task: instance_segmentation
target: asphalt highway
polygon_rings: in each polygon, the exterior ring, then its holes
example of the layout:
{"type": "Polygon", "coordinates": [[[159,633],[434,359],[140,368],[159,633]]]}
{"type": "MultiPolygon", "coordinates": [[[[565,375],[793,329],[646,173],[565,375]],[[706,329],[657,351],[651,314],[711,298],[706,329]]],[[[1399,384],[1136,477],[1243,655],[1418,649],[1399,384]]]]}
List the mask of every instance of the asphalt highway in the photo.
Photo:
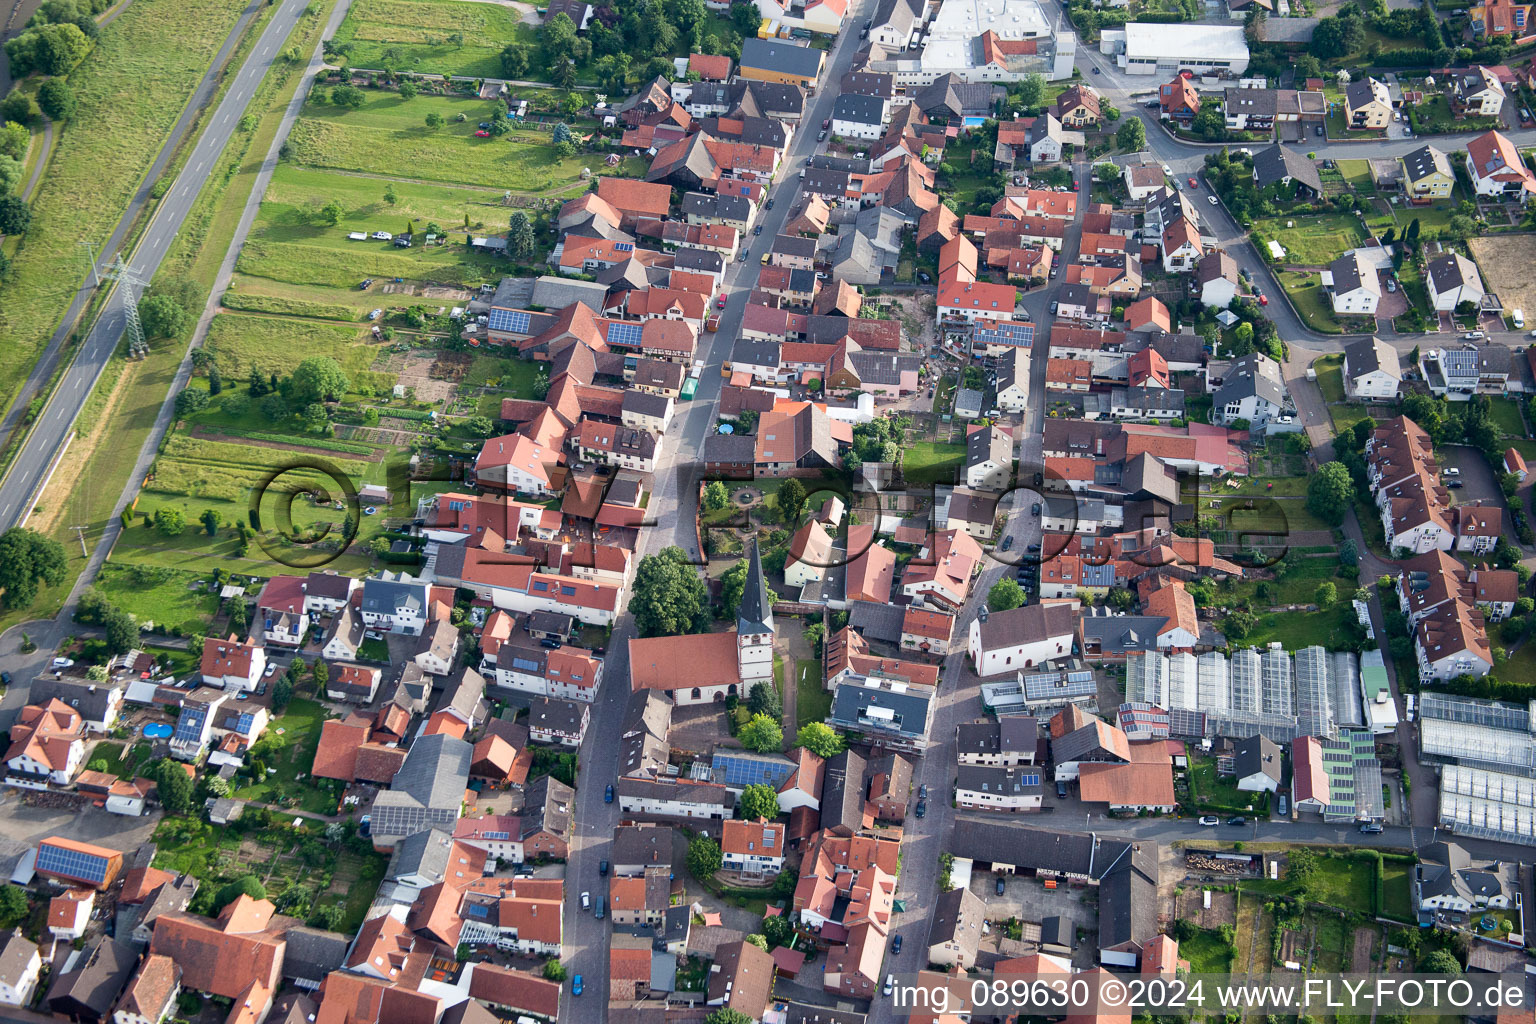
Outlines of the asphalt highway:
{"type": "MultiPolygon", "coordinates": [[[[283,0],[248,58],[235,74],[222,100],[207,122],[183,168],[161,202],[128,264],[141,281],[152,280],[265,74],[280,55],[281,48],[308,4],[307,0],[283,0]]],[[[70,438],[77,413],[124,336],[125,321],[115,292],[106,310],[79,347],[5,477],[0,480],[0,530],[25,523],[51,469],[70,438]]],[[[174,154],[177,143],[220,85],[218,72],[240,40],[246,27],[262,8],[261,0],[253,0],[224,44],[109,242],[99,254],[98,267],[104,266],[122,242],[149,197],[149,190],[174,154]]],[[[0,422],[0,437],[11,435],[30,398],[53,375],[77,316],[91,296],[90,282],[85,282],[4,422],[0,422]]]]}

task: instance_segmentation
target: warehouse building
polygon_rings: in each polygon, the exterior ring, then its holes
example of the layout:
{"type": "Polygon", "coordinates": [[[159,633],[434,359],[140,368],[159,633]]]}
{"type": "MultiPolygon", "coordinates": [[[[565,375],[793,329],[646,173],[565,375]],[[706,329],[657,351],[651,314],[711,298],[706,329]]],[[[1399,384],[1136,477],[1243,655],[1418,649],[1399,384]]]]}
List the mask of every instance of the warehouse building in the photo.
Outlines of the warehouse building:
{"type": "Polygon", "coordinates": [[[1230,78],[1240,77],[1248,67],[1249,53],[1242,25],[1133,23],[1125,24],[1123,31],[1105,30],[1101,37],[1101,52],[1117,54],[1117,64],[1128,73],[1167,77],[1186,69],[1200,75],[1212,74],[1230,78]]]}

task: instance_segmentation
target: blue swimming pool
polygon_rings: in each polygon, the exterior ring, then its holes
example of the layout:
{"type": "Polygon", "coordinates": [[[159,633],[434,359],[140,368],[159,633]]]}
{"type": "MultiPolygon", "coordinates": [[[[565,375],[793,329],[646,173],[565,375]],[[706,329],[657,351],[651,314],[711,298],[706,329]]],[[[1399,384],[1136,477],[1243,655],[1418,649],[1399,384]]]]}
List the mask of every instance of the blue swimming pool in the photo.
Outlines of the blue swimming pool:
{"type": "Polygon", "coordinates": [[[985,124],[986,118],[974,116],[963,117],[963,127],[970,128],[980,127],[985,124]]]}
{"type": "Polygon", "coordinates": [[[143,726],[143,734],[146,739],[159,739],[171,737],[174,731],[172,726],[168,724],[151,723],[143,726]]]}

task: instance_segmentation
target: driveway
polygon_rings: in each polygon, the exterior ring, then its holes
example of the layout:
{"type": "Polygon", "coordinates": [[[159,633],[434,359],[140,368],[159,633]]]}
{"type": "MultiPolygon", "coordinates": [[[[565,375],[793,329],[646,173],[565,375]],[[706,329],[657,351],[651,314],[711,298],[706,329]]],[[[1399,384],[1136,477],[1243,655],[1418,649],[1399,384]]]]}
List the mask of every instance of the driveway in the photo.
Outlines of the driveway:
{"type": "MultiPolygon", "coordinates": [[[[1503,493],[1488,462],[1480,451],[1469,446],[1447,445],[1442,448],[1440,461],[1445,469],[1456,468],[1459,472],[1459,476],[1446,478],[1447,483],[1459,482],[1463,485],[1450,491],[1453,505],[1470,504],[1479,502],[1503,509],[1505,504],[1503,493]]],[[[1508,517],[1506,512],[1506,528],[1508,517]]]]}

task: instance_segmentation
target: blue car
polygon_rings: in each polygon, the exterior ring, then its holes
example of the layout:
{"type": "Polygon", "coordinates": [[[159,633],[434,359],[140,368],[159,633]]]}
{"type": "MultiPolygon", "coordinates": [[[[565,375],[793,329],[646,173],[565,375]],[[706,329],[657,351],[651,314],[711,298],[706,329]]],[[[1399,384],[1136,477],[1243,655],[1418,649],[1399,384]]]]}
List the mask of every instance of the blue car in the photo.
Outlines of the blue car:
{"type": "Polygon", "coordinates": [[[892,953],[900,953],[902,945],[902,936],[898,934],[893,938],[892,949],[892,953]]]}
{"type": "Polygon", "coordinates": [[[580,974],[576,974],[573,979],[572,988],[573,995],[578,996],[582,994],[584,985],[583,982],[583,976],[580,974]]]}
{"type": "Polygon", "coordinates": [[[614,788],[611,784],[606,787],[604,799],[606,804],[607,803],[611,804],[614,800],[614,788]]]}

